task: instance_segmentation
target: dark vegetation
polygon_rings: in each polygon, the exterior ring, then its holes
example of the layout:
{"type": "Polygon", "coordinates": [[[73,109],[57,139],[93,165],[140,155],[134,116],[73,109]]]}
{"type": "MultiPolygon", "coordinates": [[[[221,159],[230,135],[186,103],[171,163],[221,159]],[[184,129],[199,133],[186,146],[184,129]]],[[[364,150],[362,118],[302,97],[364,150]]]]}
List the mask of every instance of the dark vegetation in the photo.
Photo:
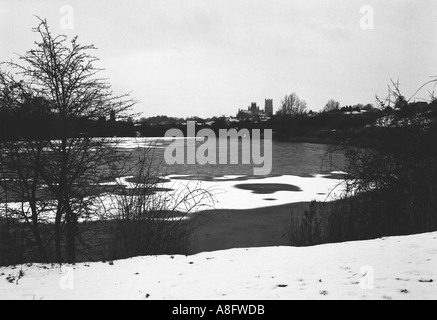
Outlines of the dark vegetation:
{"type": "Polygon", "coordinates": [[[344,183],[345,189],[340,199],[333,203],[312,203],[309,210],[304,213],[302,220],[296,220],[296,216],[291,218],[291,225],[288,229],[289,240],[295,245],[311,245],[323,243],[370,239],[387,236],[414,234],[437,231],[437,100],[432,96],[430,103],[410,103],[400,93],[398,84],[393,83],[392,97],[384,102],[394,107],[384,116],[380,118],[361,135],[354,135],[332,148],[332,152],[343,152],[346,157],[346,167],[341,169],[347,172],[344,183]]]}
{"type": "MultiPolygon", "coordinates": [[[[7,141],[21,139],[56,139],[62,136],[65,132],[66,128],[60,125],[61,121],[59,115],[50,113],[45,114],[46,108],[49,103],[41,98],[36,98],[28,102],[29,106],[20,106],[11,110],[0,110],[0,141],[7,141]]],[[[68,119],[67,130],[69,137],[136,137],[135,124],[131,119],[124,119],[112,120],[102,117],[99,119],[68,119]]]]}

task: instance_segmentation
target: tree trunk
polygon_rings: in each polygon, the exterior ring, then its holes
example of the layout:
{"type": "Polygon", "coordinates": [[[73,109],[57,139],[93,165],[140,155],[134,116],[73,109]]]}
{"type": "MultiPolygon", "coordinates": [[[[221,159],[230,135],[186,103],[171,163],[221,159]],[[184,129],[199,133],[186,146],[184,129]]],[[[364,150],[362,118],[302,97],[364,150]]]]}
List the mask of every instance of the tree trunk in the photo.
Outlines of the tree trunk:
{"type": "Polygon", "coordinates": [[[42,239],[39,227],[37,210],[35,202],[34,204],[33,202],[31,206],[32,214],[32,230],[38,250],[39,254],[39,259],[41,263],[48,262],[48,257],[47,252],[42,239]]]}
{"type": "Polygon", "coordinates": [[[64,204],[66,208],[66,247],[67,263],[72,264],[76,262],[76,243],[77,223],[77,219],[75,215],[71,209],[70,203],[65,203],[69,200],[66,200],[64,204]]]}
{"type": "Polygon", "coordinates": [[[56,262],[60,264],[62,263],[62,255],[61,242],[62,236],[61,232],[62,232],[61,228],[62,216],[63,215],[62,211],[62,205],[59,201],[55,220],[55,242],[56,258],[56,262]]]}

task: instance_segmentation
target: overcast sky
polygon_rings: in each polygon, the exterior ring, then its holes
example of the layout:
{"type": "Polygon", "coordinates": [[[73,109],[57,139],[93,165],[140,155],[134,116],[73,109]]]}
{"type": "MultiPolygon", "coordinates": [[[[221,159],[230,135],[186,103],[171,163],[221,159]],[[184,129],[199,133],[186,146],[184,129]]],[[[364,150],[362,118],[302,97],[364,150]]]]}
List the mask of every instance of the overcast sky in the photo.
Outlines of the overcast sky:
{"type": "Polygon", "coordinates": [[[272,98],[276,109],[284,95],[294,92],[307,101],[309,109],[320,110],[332,97],[344,105],[375,102],[375,94],[385,95],[390,79],[399,79],[406,96],[410,95],[431,76],[437,75],[437,1],[433,0],[317,0],[150,0],[126,1],[104,0],[96,1],[0,0],[0,61],[15,58],[14,53],[22,53],[31,48],[36,37],[30,30],[37,24],[36,15],[47,19],[53,32],[79,36],[80,43],[98,46],[97,56],[101,59],[100,66],[106,69],[105,76],[109,77],[116,93],[133,92],[133,96],[141,101],[134,110],[146,116],[165,114],[172,116],[192,116],[235,115],[239,108],[246,108],[253,101],[264,107],[264,99],[272,98]],[[362,29],[360,25],[364,15],[359,10],[369,4],[374,10],[374,30],[362,29]],[[63,5],[71,6],[73,12],[60,12],[63,5]],[[73,29],[64,29],[69,23],[68,17],[73,17],[73,29]]]}

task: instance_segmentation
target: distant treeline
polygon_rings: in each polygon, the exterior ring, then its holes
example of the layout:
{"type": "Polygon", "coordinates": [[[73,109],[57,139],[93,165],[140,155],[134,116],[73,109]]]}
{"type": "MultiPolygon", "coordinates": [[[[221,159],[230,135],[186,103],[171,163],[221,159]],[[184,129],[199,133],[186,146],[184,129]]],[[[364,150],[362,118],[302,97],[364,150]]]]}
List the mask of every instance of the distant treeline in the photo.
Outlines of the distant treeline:
{"type": "Polygon", "coordinates": [[[73,119],[67,122],[67,125],[60,125],[59,117],[55,114],[43,115],[28,113],[13,114],[6,111],[0,111],[0,140],[33,139],[55,139],[66,134],[71,137],[102,137],[123,136],[127,137],[136,135],[134,122],[130,121],[107,121],[104,119],[93,120],[87,119],[73,119]]]}
{"type": "MultiPolygon", "coordinates": [[[[212,121],[205,121],[202,119],[196,119],[196,133],[202,129],[206,128],[211,129],[218,135],[220,129],[247,129],[250,131],[253,129],[273,129],[274,140],[289,141],[331,143],[343,142],[349,140],[364,142],[366,136],[371,137],[378,131],[377,124],[379,120],[394,114],[396,110],[389,108],[383,110],[374,110],[371,112],[352,113],[338,112],[330,112],[307,114],[298,116],[278,115],[272,115],[268,121],[252,121],[248,120],[232,121],[224,117],[218,118],[212,121]]],[[[168,129],[179,129],[186,135],[186,121],[174,119],[166,119],[160,118],[161,121],[155,121],[149,122],[148,119],[144,119],[139,123],[137,123],[136,128],[142,136],[164,136],[168,129]]]]}
{"type": "MultiPolygon", "coordinates": [[[[186,125],[187,121],[196,121],[196,134],[199,130],[207,128],[211,129],[218,135],[220,129],[251,129],[273,129],[275,140],[329,143],[343,142],[349,139],[361,143],[366,144],[365,140],[375,138],[379,131],[377,123],[399,112],[397,108],[374,109],[370,111],[352,112],[348,109],[317,113],[309,113],[296,116],[290,115],[273,115],[267,120],[237,120],[224,117],[217,117],[206,119],[195,117],[183,119],[164,116],[159,116],[137,120],[130,119],[120,120],[100,118],[95,120],[87,119],[73,119],[66,125],[61,126],[57,113],[36,112],[42,109],[35,106],[14,113],[0,109],[0,140],[10,140],[26,138],[35,139],[55,138],[66,133],[72,137],[84,136],[91,137],[133,137],[137,136],[152,137],[163,137],[169,129],[180,129],[185,135],[187,129],[186,125]]],[[[437,109],[437,101],[430,104],[410,104],[410,108],[428,115],[437,109]]]]}

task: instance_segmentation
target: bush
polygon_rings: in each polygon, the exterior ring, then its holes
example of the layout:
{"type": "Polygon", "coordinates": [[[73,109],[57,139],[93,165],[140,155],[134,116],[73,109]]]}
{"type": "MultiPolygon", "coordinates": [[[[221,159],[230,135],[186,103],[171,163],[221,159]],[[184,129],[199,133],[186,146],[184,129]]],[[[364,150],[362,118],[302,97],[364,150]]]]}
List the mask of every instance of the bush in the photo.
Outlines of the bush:
{"type": "Polygon", "coordinates": [[[120,193],[112,197],[113,208],[109,210],[114,213],[109,217],[112,221],[108,230],[109,236],[109,245],[108,258],[115,259],[146,255],[171,254],[187,254],[190,236],[204,221],[201,211],[211,207],[215,202],[212,190],[203,189],[200,182],[194,181],[183,188],[179,186],[174,190],[165,190],[160,186],[162,179],[159,165],[154,162],[154,155],[147,149],[138,151],[137,161],[133,164],[132,171],[136,175],[129,180],[131,184],[128,188],[122,188],[120,193]]]}
{"type": "Polygon", "coordinates": [[[365,239],[387,236],[413,234],[433,231],[437,230],[437,128],[434,113],[416,107],[407,103],[399,110],[387,117],[384,125],[374,129],[371,138],[360,138],[360,143],[366,148],[358,148],[352,145],[355,141],[350,141],[342,146],[342,150],[346,158],[346,168],[343,170],[349,173],[345,181],[346,189],[340,201],[333,205],[328,228],[329,241],[339,241],[365,239]]]}
{"type": "Polygon", "coordinates": [[[0,266],[9,265],[15,265],[24,262],[25,258],[26,244],[29,244],[29,239],[25,236],[26,234],[22,224],[18,222],[11,219],[1,218],[0,216],[0,266]]]}
{"type": "Polygon", "coordinates": [[[309,210],[304,210],[303,216],[299,217],[292,212],[291,215],[290,224],[286,228],[286,234],[291,245],[296,246],[310,246],[320,244],[325,241],[325,218],[322,213],[322,205],[316,201],[312,201],[309,207],[309,210]]]}

